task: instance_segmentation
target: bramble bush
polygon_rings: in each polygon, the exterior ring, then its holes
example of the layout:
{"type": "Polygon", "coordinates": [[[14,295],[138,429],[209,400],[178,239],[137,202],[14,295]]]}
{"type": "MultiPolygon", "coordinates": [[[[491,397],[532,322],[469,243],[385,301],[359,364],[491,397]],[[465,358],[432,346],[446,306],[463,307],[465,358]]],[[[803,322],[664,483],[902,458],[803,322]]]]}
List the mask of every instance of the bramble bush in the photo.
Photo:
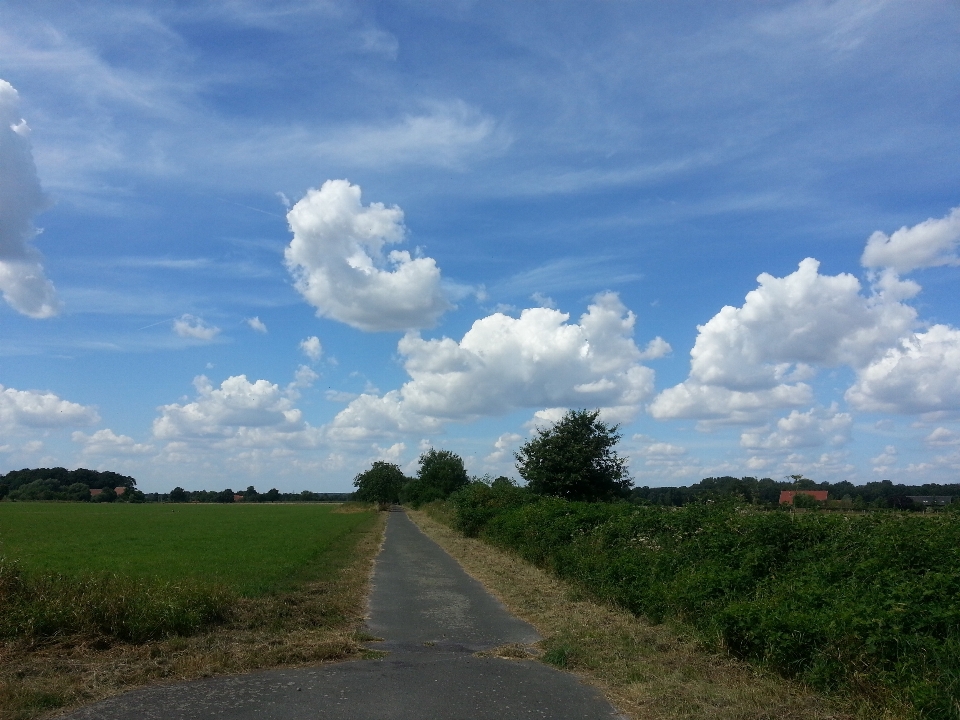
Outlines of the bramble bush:
{"type": "Polygon", "coordinates": [[[942,720],[960,717],[960,514],[948,513],[922,516],[883,512],[860,515],[819,512],[793,513],[734,503],[691,504],[681,508],[638,506],[625,503],[586,503],[536,497],[521,488],[483,488],[473,484],[452,497],[459,529],[486,539],[587,588],[594,595],[657,622],[674,619],[697,629],[703,641],[824,690],[896,697],[913,705],[921,717],[942,720]]]}

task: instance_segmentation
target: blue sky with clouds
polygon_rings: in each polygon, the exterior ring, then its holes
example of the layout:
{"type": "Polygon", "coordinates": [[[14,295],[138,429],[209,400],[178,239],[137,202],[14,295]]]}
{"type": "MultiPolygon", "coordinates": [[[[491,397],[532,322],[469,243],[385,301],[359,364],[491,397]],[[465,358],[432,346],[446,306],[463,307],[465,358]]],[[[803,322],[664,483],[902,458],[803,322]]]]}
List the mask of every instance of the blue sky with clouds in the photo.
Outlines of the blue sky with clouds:
{"type": "Polygon", "coordinates": [[[418,453],[432,445],[460,452],[473,473],[513,474],[513,452],[531,433],[571,407],[598,407],[621,428],[635,481],[646,485],[687,484],[709,475],[808,476],[820,480],[954,481],[960,469],[960,306],[957,296],[960,207],[960,7],[935,1],[556,3],[261,1],[64,3],[41,1],[0,5],[0,471],[39,465],[86,466],[134,474],[144,489],[246,487],[341,491],[376,458],[413,470],[418,453]]]}

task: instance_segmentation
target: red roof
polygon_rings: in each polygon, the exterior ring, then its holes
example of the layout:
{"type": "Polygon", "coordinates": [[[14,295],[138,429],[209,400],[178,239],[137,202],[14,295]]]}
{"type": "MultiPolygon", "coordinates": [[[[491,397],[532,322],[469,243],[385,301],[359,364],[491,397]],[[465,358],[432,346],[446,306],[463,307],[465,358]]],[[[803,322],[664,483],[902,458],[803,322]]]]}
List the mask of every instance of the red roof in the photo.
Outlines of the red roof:
{"type": "Polygon", "coordinates": [[[828,491],[808,490],[786,491],[781,491],[779,502],[781,504],[793,504],[795,495],[800,494],[812,497],[815,501],[826,501],[828,498],[828,491]]]}

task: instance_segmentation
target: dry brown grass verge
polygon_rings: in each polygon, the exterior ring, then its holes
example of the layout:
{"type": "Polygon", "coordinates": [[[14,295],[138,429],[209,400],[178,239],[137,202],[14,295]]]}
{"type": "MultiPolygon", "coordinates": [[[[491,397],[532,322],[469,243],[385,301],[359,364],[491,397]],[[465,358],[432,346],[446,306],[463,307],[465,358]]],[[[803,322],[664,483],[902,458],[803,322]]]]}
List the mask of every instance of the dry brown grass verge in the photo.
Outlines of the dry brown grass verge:
{"type": "Polygon", "coordinates": [[[361,534],[346,563],[328,579],[309,583],[292,592],[255,599],[240,599],[230,623],[198,635],[136,645],[81,637],[70,637],[41,641],[14,640],[0,643],[0,720],[30,720],[54,715],[141,686],[161,681],[180,681],[275,667],[289,667],[364,656],[362,625],[372,564],[382,542],[385,514],[379,514],[372,530],[361,534]]]}
{"type": "Polygon", "coordinates": [[[731,658],[705,652],[696,643],[664,625],[654,626],[627,612],[592,602],[568,584],[512,555],[475,539],[467,538],[422,512],[407,512],[420,528],[458,561],[466,571],[482,583],[517,616],[532,624],[544,639],[537,648],[506,646],[489,652],[493,656],[519,659],[534,656],[574,672],[587,682],[599,688],[624,715],[635,720],[837,720],[855,718],[878,720],[886,716],[872,708],[843,708],[799,686],[731,658]]]}

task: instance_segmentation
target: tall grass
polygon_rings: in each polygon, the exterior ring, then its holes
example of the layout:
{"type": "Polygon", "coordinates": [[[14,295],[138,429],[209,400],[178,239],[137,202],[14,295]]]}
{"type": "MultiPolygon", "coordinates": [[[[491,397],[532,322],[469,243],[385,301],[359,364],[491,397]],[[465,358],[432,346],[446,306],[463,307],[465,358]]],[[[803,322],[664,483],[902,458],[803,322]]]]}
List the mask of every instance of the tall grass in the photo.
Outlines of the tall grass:
{"type": "Polygon", "coordinates": [[[70,635],[106,637],[137,643],[178,635],[192,635],[207,626],[225,621],[230,615],[237,596],[223,587],[192,582],[178,583],[127,578],[102,573],[73,576],[25,573],[17,562],[0,557],[0,638],[42,638],[70,635]]]}
{"type": "Polygon", "coordinates": [[[909,702],[921,716],[941,720],[960,719],[960,516],[913,516],[885,513],[852,516],[814,512],[802,514],[757,510],[741,505],[692,505],[681,508],[638,507],[627,504],[595,504],[533,499],[509,488],[499,498],[494,489],[474,487],[454,498],[459,526],[583,586],[593,594],[655,621],[677,620],[697,629],[704,640],[823,690],[893,696],[909,702]]]}

